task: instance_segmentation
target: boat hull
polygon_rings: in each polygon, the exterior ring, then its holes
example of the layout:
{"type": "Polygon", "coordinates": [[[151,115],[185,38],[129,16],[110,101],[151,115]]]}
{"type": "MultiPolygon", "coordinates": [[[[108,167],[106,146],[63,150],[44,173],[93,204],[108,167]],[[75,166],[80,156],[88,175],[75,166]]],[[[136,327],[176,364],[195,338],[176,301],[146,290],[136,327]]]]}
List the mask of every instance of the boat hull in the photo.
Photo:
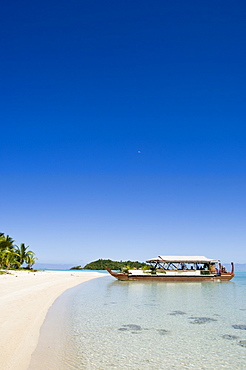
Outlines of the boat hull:
{"type": "Polygon", "coordinates": [[[153,274],[149,275],[149,274],[144,275],[144,274],[139,275],[124,273],[120,273],[114,272],[109,269],[106,270],[115,278],[121,281],[151,281],[174,282],[192,282],[215,281],[227,281],[231,280],[234,276],[234,273],[223,273],[220,275],[199,275],[194,276],[190,275],[184,276],[183,274],[181,275],[166,275],[164,274],[160,276],[161,275],[153,274]]]}

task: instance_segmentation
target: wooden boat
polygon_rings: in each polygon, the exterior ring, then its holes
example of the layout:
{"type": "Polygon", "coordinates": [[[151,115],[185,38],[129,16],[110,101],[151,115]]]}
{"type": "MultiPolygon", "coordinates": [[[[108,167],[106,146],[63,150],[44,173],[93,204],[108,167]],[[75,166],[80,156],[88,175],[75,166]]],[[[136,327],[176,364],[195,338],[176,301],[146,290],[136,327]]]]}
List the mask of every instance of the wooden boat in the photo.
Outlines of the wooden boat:
{"type": "Polygon", "coordinates": [[[234,276],[234,265],[232,261],[231,266],[231,272],[227,272],[225,268],[219,260],[210,259],[203,256],[160,256],[146,261],[150,266],[145,269],[132,269],[122,272],[115,272],[109,269],[106,270],[114,277],[119,280],[126,281],[138,280],[141,281],[162,281],[166,282],[171,281],[199,282],[206,281],[230,281],[234,276]]]}

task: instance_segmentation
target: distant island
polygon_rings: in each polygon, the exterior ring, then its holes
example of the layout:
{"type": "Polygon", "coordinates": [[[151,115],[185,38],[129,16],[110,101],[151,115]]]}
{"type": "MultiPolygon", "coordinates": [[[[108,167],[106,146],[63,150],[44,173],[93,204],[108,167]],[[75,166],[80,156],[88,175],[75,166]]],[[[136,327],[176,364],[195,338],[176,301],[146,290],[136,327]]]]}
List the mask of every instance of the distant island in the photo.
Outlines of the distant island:
{"type": "Polygon", "coordinates": [[[135,269],[141,268],[145,266],[147,266],[147,264],[142,262],[136,261],[113,261],[109,259],[105,260],[106,259],[99,259],[97,260],[85,265],[84,267],[81,267],[81,265],[70,268],[70,270],[85,270],[83,269],[90,270],[104,270],[108,268],[112,270],[121,270],[127,267],[128,269],[132,269],[137,268],[135,269]]]}

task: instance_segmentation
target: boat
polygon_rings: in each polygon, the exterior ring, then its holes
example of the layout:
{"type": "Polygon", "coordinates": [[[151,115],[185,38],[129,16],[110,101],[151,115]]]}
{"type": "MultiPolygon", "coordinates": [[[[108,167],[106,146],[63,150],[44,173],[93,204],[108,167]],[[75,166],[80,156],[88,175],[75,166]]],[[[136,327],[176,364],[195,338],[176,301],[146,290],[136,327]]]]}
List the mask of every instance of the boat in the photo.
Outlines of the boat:
{"type": "Polygon", "coordinates": [[[216,260],[201,256],[157,256],[159,257],[147,260],[148,265],[141,269],[129,269],[118,272],[113,271],[109,268],[105,269],[115,278],[122,281],[132,281],[136,280],[141,281],[161,281],[165,282],[172,281],[188,282],[219,281],[230,281],[234,276],[234,263],[231,261],[231,272],[227,272],[225,267],[221,264],[220,260],[216,260]]]}

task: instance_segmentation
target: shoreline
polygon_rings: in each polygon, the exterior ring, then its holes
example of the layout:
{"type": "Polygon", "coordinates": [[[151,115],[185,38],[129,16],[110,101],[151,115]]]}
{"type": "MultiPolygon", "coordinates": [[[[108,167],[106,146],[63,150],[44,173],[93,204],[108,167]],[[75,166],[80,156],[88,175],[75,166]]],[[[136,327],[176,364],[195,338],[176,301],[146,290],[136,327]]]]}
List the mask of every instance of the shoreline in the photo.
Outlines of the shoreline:
{"type": "Polygon", "coordinates": [[[96,272],[84,272],[72,271],[39,271],[35,272],[21,271],[11,271],[11,275],[9,274],[0,275],[0,289],[1,293],[0,300],[0,321],[1,325],[0,348],[0,352],[5,355],[1,359],[1,368],[5,370],[27,370],[31,360],[31,355],[34,352],[39,340],[40,330],[49,309],[57,298],[68,289],[95,278],[107,276],[107,274],[96,272]]]}

